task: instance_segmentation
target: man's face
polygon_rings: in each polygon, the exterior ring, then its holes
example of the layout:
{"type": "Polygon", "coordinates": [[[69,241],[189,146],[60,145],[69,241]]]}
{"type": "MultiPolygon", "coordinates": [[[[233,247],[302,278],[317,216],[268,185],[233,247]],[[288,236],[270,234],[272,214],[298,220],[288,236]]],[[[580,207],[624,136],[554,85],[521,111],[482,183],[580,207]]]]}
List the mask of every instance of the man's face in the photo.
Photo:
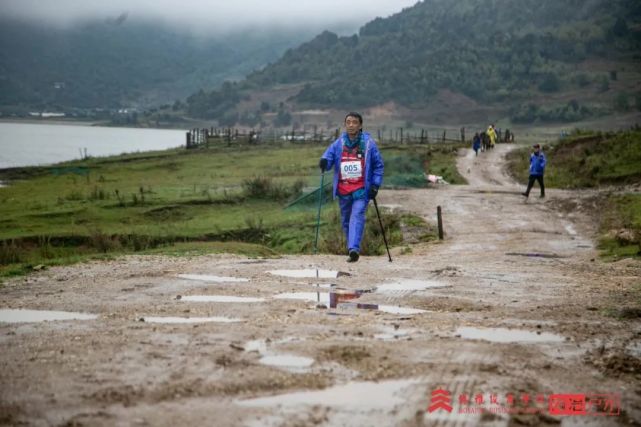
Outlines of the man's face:
{"type": "Polygon", "coordinates": [[[361,130],[362,126],[358,118],[352,116],[348,116],[345,120],[345,126],[347,133],[351,136],[355,135],[361,130]]]}
{"type": "Polygon", "coordinates": [[[540,147],[534,147],[534,153],[537,154],[539,153],[540,149],[540,147]]]}

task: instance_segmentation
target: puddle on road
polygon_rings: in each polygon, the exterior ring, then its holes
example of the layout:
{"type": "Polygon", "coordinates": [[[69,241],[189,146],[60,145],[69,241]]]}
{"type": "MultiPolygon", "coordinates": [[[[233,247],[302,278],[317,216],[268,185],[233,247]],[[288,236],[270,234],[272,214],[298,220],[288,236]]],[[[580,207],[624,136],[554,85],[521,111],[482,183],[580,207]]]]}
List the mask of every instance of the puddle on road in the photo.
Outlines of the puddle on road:
{"type": "MultiPolygon", "coordinates": [[[[339,311],[363,311],[376,310],[393,314],[416,314],[429,312],[426,310],[418,309],[407,307],[403,307],[391,305],[365,304],[361,304],[354,302],[347,302],[345,303],[338,303],[335,308],[339,311]]],[[[329,307],[332,300],[332,298],[329,293],[303,292],[293,292],[289,293],[282,293],[274,296],[275,299],[289,299],[302,300],[312,302],[317,302],[319,301],[329,307]]]]}
{"type": "Polygon", "coordinates": [[[388,305],[378,305],[378,310],[386,313],[397,314],[414,314],[427,313],[427,310],[417,309],[408,307],[404,307],[388,305]]]}
{"type": "Polygon", "coordinates": [[[179,274],[177,277],[184,279],[200,281],[213,282],[219,283],[232,282],[248,282],[250,279],[243,278],[229,277],[212,275],[190,274],[179,274]]]}
{"type": "MultiPolygon", "coordinates": [[[[246,342],[242,347],[243,351],[248,352],[257,352],[263,356],[268,355],[267,348],[267,341],[264,339],[254,339],[246,342]]],[[[294,342],[300,341],[304,341],[305,339],[300,337],[294,336],[289,336],[276,340],[270,341],[269,344],[271,345],[275,345],[294,342]]]]}
{"type": "Polygon", "coordinates": [[[330,289],[336,286],[335,284],[327,284],[320,283],[322,284],[311,284],[313,285],[307,284],[302,284],[300,285],[310,286],[313,288],[330,289]]]}
{"type": "Polygon", "coordinates": [[[244,347],[243,345],[243,350],[246,352],[257,352],[262,355],[266,354],[267,350],[267,344],[265,340],[260,339],[258,340],[251,340],[245,343],[244,347]]]}
{"type": "Polygon", "coordinates": [[[502,328],[487,328],[465,327],[460,327],[456,330],[455,335],[459,335],[465,339],[479,339],[492,342],[505,343],[530,342],[564,342],[565,338],[559,335],[545,332],[533,332],[525,330],[502,328]]]}
{"type": "Polygon", "coordinates": [[[0,322],[9,323],[18,323],[39,322],[63,320],[89,320],[96,319],[97,315],[73,312],[38,310],[16,309],[0,309],[0,322]]]}
{"type": "Polygon", "coordinates": [[[292,277],[297,278],[336,278],[342,276],[348,276],[351,274],[342,272],[329,270],[303,269],[297,270],[273,270],[267,271],[267,273],[278,276],[292,277]]]}
{"type": "Polygon", "coordinates": [[[418,291],[427,289],[451,287],[452,286],[440,282],[427,280],[405,279],[398,279],[392,282],[381,284],[376,287],[376,292],[388,293],[410,291],[418,291]]]}
{"type": "MultiPolygon", "coordinates": [[[[274,352],[268,351],[268,346],[266,340],[260,339],[247,341],[243,346],[244,352],[258,352],[261,356],[258,363],[265,365],[275,367],[294,372],[307,372],[309,367],[314,364],[314,359],[310,358],[288,354],[279,354],[274,352]]],[[[274,345],[282,343],[286,343],[298,340],[296,337],[288,337],[270,343],[274,345]]]]}
{"type": "Polygon", "coordinates": [[[191,295],[189,296],[180,296],[175,298],[181,301],[194,302],[211,302],[234,303],[251,303],[264,302],[265,298],[245,297],[232,296],[220,295],[191,295]]]}
{"type": "Polygon", "coordinates": [[[315,302],[319,301],[324,304],[328,305],[330,301],[329,293],[325,292],[291,292],[289,293],[284,293],[278,294],[273,297],[275,299],[287,299],[302,300],[311,302],[315,302]]]}
{"type": "Polygon", "coordinates": [[[228,323],[242,322],[243,319],[230,318],[224,317],[191,317],[187,318],[179,317],[142,317],[141,321],[152,323],[180,324],[207,323],[207,322],[228,323]]]}
{"type": "Polygon", "coordinates": [[[272,355],[264,355],[258,362],[264,365],[271,366],[297,372],[303,372],[313,365],[315,359],[287,354],[274,354],[272,355]]]}
{"type": "Polygon", "coordinates": [[[272,406],[293,407],[320,405],[324,407],[328,406],[346,408],[356,412],[374,411],[388,411],[399,405],[405,404],[408,399],[409,388],[420,381],[404,379],[397,380],[374,382],[352,382],[318,391],[305,391],[237,401],[235,403],[241,406],[258,407],[272,406]]]}

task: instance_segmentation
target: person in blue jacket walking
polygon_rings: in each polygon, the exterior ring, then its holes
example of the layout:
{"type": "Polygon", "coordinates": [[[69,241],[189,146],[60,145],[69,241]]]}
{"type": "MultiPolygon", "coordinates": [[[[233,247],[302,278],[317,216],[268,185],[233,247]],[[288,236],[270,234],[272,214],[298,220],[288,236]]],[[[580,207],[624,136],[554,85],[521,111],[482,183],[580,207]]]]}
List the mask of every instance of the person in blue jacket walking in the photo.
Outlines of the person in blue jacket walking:
{"type": "Polygon", "coordinates": [[[546,165],[546,158],[540,148],[540,144],[536,144],[533,146],[534,150],[530,157],[530,172],[528,184],[526,191],[521,194],[527,198],[533,186],[535,181],[538,181],[540,188],[540,198],[545,198],[544,173],[546,165]]]}
{"type": "Polygon", "coordinates": [[[351,112],[346,115],[344,122],[346,131],[327,148],[320,160],[319,165],[322,172],[334,168],[333,191],[333,197],[339,199],[342,226],[347,242],[348,262],[354,262],[358,261],[361,248],[360,245],[365,226],[365,216],[369,200],[375,199],[382,183],[384,171],[384,164],[376,143],[369,133],[362,131],[363,119],[361,115],[355,112],[351,112]]]}
{"type": "Polygon", "coordinates": [[[473,138],[473,149],[475,153],[476,156],[478,156],[478,152],[481,146],[481,138],[478,132],[477,131],[475,135],[473,138]]]}

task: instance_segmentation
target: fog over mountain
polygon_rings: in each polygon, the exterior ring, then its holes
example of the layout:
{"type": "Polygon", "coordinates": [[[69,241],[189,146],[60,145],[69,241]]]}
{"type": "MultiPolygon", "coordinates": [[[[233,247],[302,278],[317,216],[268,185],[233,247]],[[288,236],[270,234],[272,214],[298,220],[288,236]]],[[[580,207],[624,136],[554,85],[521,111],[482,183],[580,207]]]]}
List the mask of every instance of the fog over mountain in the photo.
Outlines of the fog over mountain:
{"type": "Polygon", "coordinates": [[[59,0],[53,1],[27,0],[0,0],[0,15],[5,17],[44,23],[60,27],[68,27],[79,22],[95,19],[115,18],[125,13],[129,19],[151,21],[157,23],[163,23],[205,34],[217,34],[255,28],[304,29],[317,31],[329,28],[336,30],[344,27],[347,31],[356,31],[361,25],[378,16],[388,16],[416,3],[416,0],[353,0],[346,2],[339,0],[309,0],[294,2],[287,0],[239,0],[235,1],[217,0],[112,0],[107,2],[92,0],[59,0]]]}

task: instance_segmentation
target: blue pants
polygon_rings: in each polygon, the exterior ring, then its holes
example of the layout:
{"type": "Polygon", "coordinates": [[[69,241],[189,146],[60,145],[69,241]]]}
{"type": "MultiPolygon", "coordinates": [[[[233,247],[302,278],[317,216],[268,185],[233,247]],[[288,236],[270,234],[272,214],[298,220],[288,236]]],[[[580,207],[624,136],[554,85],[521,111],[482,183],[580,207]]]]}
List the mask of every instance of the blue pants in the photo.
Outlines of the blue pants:
{"type": "Polygon", "coordinates": [[[348,251],[355,250],[360,253],[360,242],[361,242],[365,226],[366,217],[365,216],[369,200],[367,198],[357,199],[339,197],[339,204],[341,212],[342,226],[347,242],[347,247],[348,251]]]}

